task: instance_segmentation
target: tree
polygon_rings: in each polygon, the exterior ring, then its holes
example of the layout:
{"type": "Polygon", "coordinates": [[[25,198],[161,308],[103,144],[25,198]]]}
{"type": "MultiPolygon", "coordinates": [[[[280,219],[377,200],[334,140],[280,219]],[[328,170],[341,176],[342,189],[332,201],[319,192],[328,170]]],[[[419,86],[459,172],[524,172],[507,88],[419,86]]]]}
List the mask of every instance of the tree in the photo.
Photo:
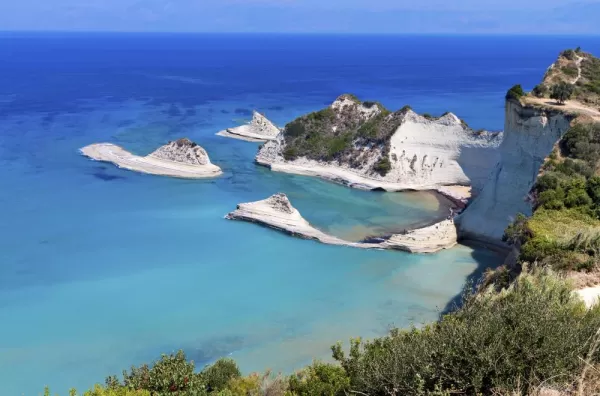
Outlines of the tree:
{"type": "Polygon", "coordinates": [[[557,84],[552,87],[551,92],[550,98],[556,100],[560,104],[564,104],[566,100],[570,98],[574,91],[573,85],[566,82],[562,82],[557,84]]]}
{"type": "Polygon", "coordinates": [[[519,100],[525,93],[521,85],[519,84],[516,85],[509,89],[506,95],[506,99],[512,99],[519,100]]]}

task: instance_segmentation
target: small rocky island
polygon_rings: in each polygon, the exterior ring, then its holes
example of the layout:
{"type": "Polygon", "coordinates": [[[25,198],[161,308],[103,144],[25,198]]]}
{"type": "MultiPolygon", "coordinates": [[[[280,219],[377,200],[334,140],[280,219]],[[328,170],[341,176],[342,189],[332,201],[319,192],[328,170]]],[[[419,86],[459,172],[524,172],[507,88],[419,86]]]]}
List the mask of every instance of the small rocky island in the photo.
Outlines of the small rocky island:
{"type": "Polygon", "coordinates": [[[256,111],[253,111],[253,118],[249,123],[237,127],[231,128],[218,132],[217,135],[226,137],[255,142],[264,142],[275,139],[281,130],[277,127],[263,115],[256,111]]]}
{"type": "Polygon", "coordinates": [[[195,179],[216,177],[222,174],[221,168],[211,163],[207,152],[199,145],[186,138],[182,138],[162,146],[147,156],[137,156],[119,146],[109,143],[101,143],[89,145],[80,149],[82,154],[94,160],[112,163],[121,168],[143,173],[166,176],[195,179]]]}
{"type": "Polygon", "coordinates": [[[366,249],[392,249],[401,250],[413,253],[432,253],[455,246],[457,242],[457,235],[456,228],[452,219],[448,219],[430,226],[406,232],[405,234],[397,234],[384,238],[379,242],[350,242],[327,234],[313,227],[291,204],[287,196],[281,192],[264,200],[239,204],[236,210],[228,214],[226,218],[232,220],[241,220],[256,223],[279,230],[297,237],[315,240],[327,244],[347,246],[366,249]]]}

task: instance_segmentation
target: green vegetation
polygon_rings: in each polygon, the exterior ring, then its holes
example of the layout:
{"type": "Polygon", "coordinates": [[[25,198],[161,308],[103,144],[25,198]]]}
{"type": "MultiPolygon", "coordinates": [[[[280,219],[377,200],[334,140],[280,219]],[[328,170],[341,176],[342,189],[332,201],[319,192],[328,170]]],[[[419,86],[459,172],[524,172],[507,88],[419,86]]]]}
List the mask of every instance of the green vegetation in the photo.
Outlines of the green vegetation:
{"type": "MultiPolygon", "coordinates": [[[[391,168],[391,163],[387,157],[389,152],[389,139],[400,123],[408,108],[392,114],[378,102],[365,102],[361,105],[368,110],[377,105],[379,113],[367,120],[356,108],[345,108],[335,111],[330,107],[301,117],[286,125],[284,132],[286,146],[283,155],[286,160],[293,160],[300,157],[304,157],[319,161],[332,161],[345,162],[354,167],[359,167],[364,165],[366,158],[355,148],[354,144],[378,149],[380,157],[372,167],[372,171],[384,176],[391,168]]],[[[349,98],[357,103],[361,103],[354,97],[350,95],[343,95],[344,98],[349,98]]]]}
{"type": "MultiPolygon", "coordinates": [[[[595,95],[600,95],[600,59],[594,57],[590,55],[588,55],[581,64],[581,78],[577,84],[579,92],[586,92],[595,95]]],[[[590,98],[589,96],[582,98],[586,101],[590,101],[598,105],[598,97],[596,96],[590,98]]]]}
{"type": "Polygon", "coordinates": [[[561,68],[561,72],[566,75],[573,78],[577,77],[579,72],[578,71],[577,67],[569,66],[565,66],[561,68]]]}
{"type": "Polygon", "coordinates": [[[534,188],[534,194],[536,205],[533,216],[529,220],[520,215],[505,233],[505,240],[520,247],[520,262],[548,266],[560,271],[592,271],[600,265],[600,176],[595,175],[600,165],[600,124],[577,124],[570,128],[543,168],[543,175],[539,177],[534,188]]]}
{"type": "MultiPolygon", "coordinates": [[[[572,49],[568,49],[561,52],[560,56],[572,61],[576,59],[576,51],[572,49]]],[[[578,46],[579,51],[577,53],[581,52],[580,48],[578,46]]]]}
{"type": "Polygon", "coordinates": [[[550,99],[556,99],[559,104],[563,104],[567,100],[570,98],[574,91],[574,86],[566,82],[561,82],[551,87],[550,99]]]}
{"type": "Polygon", "coordinates": [[[551,272],[539,270],[519,277],[511,286],[499,293],[491,289],[481,289],[476,293],[470,286],[465,289],[462,307],[442,317],[439,322],[418,328],[392,330],[387,336],[368,341],[357,339],[351,341],[349,353],[339,343],[331,348],[337,364],[315,363],[288,377],[256,374],[241,376],[233,361],[222,360],[197,373],[193,372],[194,363],[186,361],[182,352],[163,357],[150,368],[143,366],[124,373],[124,381],[120,382],[114,377],[108,377],[106,388],[98,387],[84,395],[91,396],[158,396],[166,395],[189,396],[260,396],[431,395],[448,396],[455,394],[476,395],[526,395],[542,382],[545,387],[565,386],[582,394],[592,394],[598,390],[583,387],[596,384],[592,379],[596,368],[587,373],[587,367],[597,365],[600,358],[597,348],[599,343],[600,305],[587,311],[583,303],[572,294],[570,286],[551,272]]]}
{"type": "Polygon", "coordinates": [[[545,85],[541,84],[538,84],[533,88],[532,93],[535,96],[540,98],[545,97],[548,93],[549,90],[548,89],[545,85]]]}
{"type": "Polygon", "coordinates": [[[525,93],[521,85],[519,84],[514,86],[507,91],[506,98],[508,100],[512,99],[515,100],[520,100],[521,97],[525,95],[525,93]]]}

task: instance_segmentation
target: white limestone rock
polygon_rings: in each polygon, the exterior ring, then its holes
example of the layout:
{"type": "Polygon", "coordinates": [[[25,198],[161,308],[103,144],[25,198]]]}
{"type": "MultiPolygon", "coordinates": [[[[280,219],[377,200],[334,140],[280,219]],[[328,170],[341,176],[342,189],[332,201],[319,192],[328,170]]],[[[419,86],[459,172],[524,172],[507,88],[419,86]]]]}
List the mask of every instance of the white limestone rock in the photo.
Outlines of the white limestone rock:
{"type": "Polygon", "coordinates": [[[218,132],[217,135],[239,139],[248,141],[261,142],[267,141],[275,139],[281,130],[263,115],[256,111],[253,111],[253,119],[247,124],[232,128],[231,128],[218,132]]]}
{"type": "Polygon", "coordinates": [[[367,249],[393,249],[406,251],[414,253],[431,253],[450,248],[457,244],[457,237],[456,228],[452,220],[448,219],[424,228],[408,231],[404,234],[393,235],[388,239],[373,243],[357,242],[350,242],[327,234],[315,228],[293,207],[285,194],[279,193],[264,200],[239,204],[236,210],[226,215],[226,219],[247,221],[264,225],[298,237],[315,240],[326,244],[339,245],[367,249]]]}
{"type": "MultiPolygon", "coordinates": [[[[372,146],[361,146],[354,141],[355,156],[363,158],[363,164],[357,168],[344,161],[317,161],[303,157],[287,162],[283,155],[285,148],[285,130],[274,139],[263,145],[256,157],[256,162],[269,167],[274,171],[278,171],[319,177],[353,187],[367,189],[383,189],[389,191],[436,189],[444,186],[455,185],[472,186],[475,194],[479,191],[499,161],[498,147],[502,140],[502,133],[476,132],[467,127],[461,120],[452,113],[448,113],[438,119],[430,119],[417,114],[410,109],[388,114],[387,119],[400,123],[391,137],[388,156],[391,164],[391,169],[384,177],[373,171],[373,166],[382,156],[382,147],[372,146]]],[[[360,119],[364,122],[381,113],[382,109],[376,104],[366,105],[344,94],[330,106],[338,118],[343,117],[354,120],[360,119]]]]}
{"type": "Polygon", "coordinates": [[[484,240],[493,243],[500,243],[505,229],[519,212],[531,216],[532,206],[528,196],[535,182],[546,157],[550,154],[554,146],[570,127],[571,116],[560,111],[524,105],[515,100],[508,100],[505,109],[505,126],[504,139],[500,148],[500,160],[491,174],[482,191],[457,219],[461,238],[484,240]]]}
{"type": "Polygon", "coordinates": [[[221,168],[211,163],[207,152],[200,146],[186,138],[166,144],[147,156],[138,156],[131,153],[119,146],[109,143],[101,143],[89,145],[80,149],[82,154],[94,160],[113,163],[118,167],[138,172],[166,176],[197,179],[215,177],[222,174],[221,168]]]}

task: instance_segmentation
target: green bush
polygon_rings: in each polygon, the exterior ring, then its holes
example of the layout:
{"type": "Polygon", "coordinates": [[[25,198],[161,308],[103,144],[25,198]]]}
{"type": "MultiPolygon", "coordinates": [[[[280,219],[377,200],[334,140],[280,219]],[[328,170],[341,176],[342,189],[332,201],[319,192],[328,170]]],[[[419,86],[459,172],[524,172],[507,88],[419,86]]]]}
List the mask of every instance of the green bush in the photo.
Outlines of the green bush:
{"type": "Polygon", "coordinates": [[[564,104],[564,102],[570,98],[574,91],[574,86],[566,82],[560,82],[560,83],[553,85],[551,88],[550,98],[556,100],[560,104],[564,104]]]}
{"type": "Polygon", "coordinates": [[[343,368],[335,365],[318,362],[314,363],[297,373],[290,376],[288,389],[291,394],[295,396],[342,396],[348,394],[350,383],[350,379],[343,368]]]}
{"type": "Polygon", "coordinates": [[[572,49],[568,49],[561,52],[560,56],[561,56],[569,60],[575,60],[576,58],[576,51],[575,51],[572,49]]]}
{"type": "Polygon", "coordinates": [[[535,86],[532,91],[533,95],[539,98],[541,98],[547,95],[548,93],[548,89],[545,85],[541,84],[539,84],[535,86]]]}
{"type": "Polygon", "coordinates": [[[525,93],[521,85],[519,84],[514,86],[507,91],[506,98],[508,100],[512,99],[515,100],[519,100],[523,95],[524,97],[525,93]]]}
{"type": "Polygon", "coordinates": [[[563,66],[561,69],[562,73],[570,77],[574,78],[578,76],[579,72],[577,68],[576,67],[568,66],[563,66]]]}
{"type": "MultiPolygon", "coordinates": [[[[573,297],[570,287],[549,273],[534,275],[523,275],[506,291],[500,294],[490,291],[476,295],[466,291],[463,307],[454,313],[445,316],[436,324],[421,329],[395,330],[387,337],[365,342],[353,340],[348,357],[343,353],[340,345],[334,347],[334,355],[351,378],[351,389],[357,393],[376,395],[422,395],[438,390],[454,391],[458,394],[491,394],[498,389],[519,389],[525,393],[534,381],[547,381],[547,385],[578,373],[582,366],[581,358],[590,350],[590,340],[600,325],[600,307],[587,311],[582,302],[573,297]]],[[[599,357],[595,353],[592,360],[597,363],[599,357]]]]}
{"type": "Polygon", "coordinates": [[[374,169],[375,171],[382,176],[385,176],[391,169],[391,163],[387,155],[385,155],[375,164],[374,169]]]}
{"type": "Polygon", "coordinates": [[[210,392],[219,391],[225,389],[230,380],[241,377],[241,373],[238,366],[234,360],[223,358],[215,362],[214,364],[207,367],[202,371],[201,375],[206,385],[206,389],[210,392]]]}
{"type": "Polygon", "coordinates": [[[150,367],[146,364],[139,367],[132,366],[129,372],[123,370],[123,383],[119,382],[116,377],[108,377],[106,382],[110,389],[118,389],[122,387],[133,390],[146,390],[151,392],[160,394],[176,392],[196,392],[201,395],[205,388],[204,382],[200,375],[195,372],[195,366],[193,362],[187,362],[184,352],[180,351],[175,354],[164,355],[150,367]]]}

